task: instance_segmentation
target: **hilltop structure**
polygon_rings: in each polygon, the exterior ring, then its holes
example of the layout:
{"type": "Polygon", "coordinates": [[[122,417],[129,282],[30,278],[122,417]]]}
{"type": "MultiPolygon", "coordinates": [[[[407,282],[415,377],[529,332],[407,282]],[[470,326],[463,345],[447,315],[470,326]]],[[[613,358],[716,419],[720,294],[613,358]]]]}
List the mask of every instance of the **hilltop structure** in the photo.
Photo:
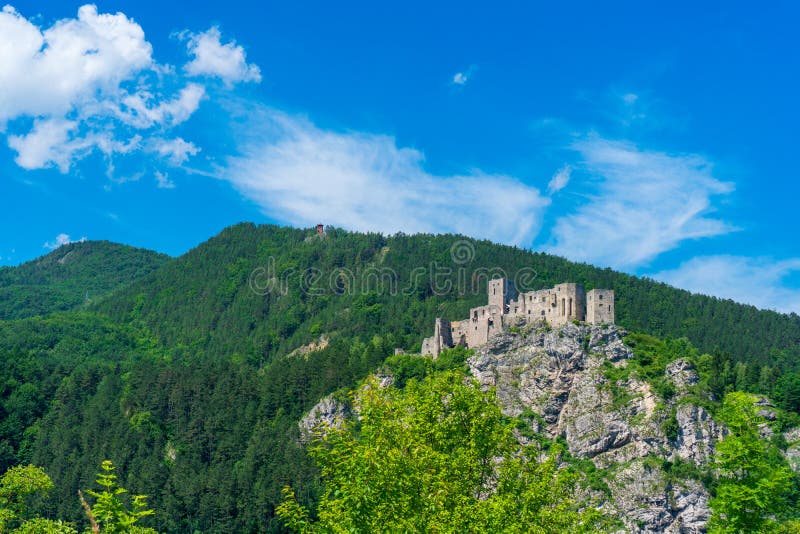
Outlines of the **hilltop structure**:
{"type": "Polygon", "coordinates": [[[442,318],[436,318],[434,335],[423,340],[421,353],[437,357],[442,350],[456,346],[475,347],[484,345],[492,335],[499,333],[520,322],[544,321],[553,326],[559,326],[574,321],[580,321],[592,324],[614,324],[614,291],[607,289],[592,289],[587,293],[580,284],[572,283],[559,284],[552,288],[517,294],[512,282],[505,278],[488,280],[488,305],[470,309],[470,316],[464,320],[452,321],[442,318]]]}

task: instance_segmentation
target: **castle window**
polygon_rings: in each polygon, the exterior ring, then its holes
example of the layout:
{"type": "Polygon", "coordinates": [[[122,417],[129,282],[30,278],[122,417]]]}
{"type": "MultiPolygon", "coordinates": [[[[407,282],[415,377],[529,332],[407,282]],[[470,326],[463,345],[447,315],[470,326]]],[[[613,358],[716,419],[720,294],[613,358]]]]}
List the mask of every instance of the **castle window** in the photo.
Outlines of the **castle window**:
{"type": "Polygon", "coordinates": [[[542,310],[541,313],[542,316],[546,315],[545,314],[545,310],[542,310]]]}
{"type": "Polygon", "coordinates": [[[601,293],[599,296],[600,301],[601,300],[603,299],[603,295],[601,293]]]}
{"type": "Polygon", "coordinates": [[[611,305],[608,305],[608,311],[611,311],[611,305]]]}

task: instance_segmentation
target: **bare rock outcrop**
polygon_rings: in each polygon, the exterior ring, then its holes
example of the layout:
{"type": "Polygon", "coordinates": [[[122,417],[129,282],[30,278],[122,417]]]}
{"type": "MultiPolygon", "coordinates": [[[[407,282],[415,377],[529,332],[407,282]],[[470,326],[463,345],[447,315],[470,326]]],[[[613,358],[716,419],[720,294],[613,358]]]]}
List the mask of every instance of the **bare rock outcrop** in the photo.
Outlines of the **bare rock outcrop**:
{"type": "MultiPolygon", "coordinates": [[[[568,324],[556,329],[539,325],[522,325],[493,337],[467,361],[472,375],[485,388],[494,388],[504,414],[528,421],[532,430],[554,439],[563,439],[573,457],[593,462],[608,490],[586,489],[602,508],[619,516],[627,533],[702,533],[710,515],[709,494],[700,481],[680,478],[673,466],[681,461],[701,467],[707,466],[713,457],[716,443],[728,433],[727,427],[715,420],[697,399],[698,373],[689,360],[679,359],[666,366],[664,377],[673,384],[674,393],[663,399],[648,383],[634,372],[621,372],[635,356],[632,349],[623,342],[625,332],[615,326],[568,324]]],[[[315,433],[338,425],[348,417],[358,417],[358,408],[330,395],[318,403],[300,423],[302,439],[307,442],[315,433]]],[[[800,470],[800,428],[783,434],[788,444],[785,454],[793,469],[800,470]]],[[[378,387],[389,387],[393,382],[393,376],[377,376],[378,387]]],[[[530,432],[517,432],[521,444],[533,443],[530,432]]],[[[757,407],[766,412],[774,408],[764,398],[757,407]]]]}
{"type": "Polygon", "coordinates": [[[791,468],[796,472],[800,472],[800,426],[784,433],[784,438],[788,445],[784,454],[791,468]]]}
{"type": "Polygon", "coordinates": [[[643,460],[638,460],[615,471],[612,479],[609,484],[612,496],[611,505],[624,520],[628,531],[635,532],[691,533],[705,532],[705,525],[710,514],[708,506],[708,493],[699,482],[691,480],[672,482],[660,468],[648,466],[643,460]]]}
{"type": "Polygon", "coordinates": [[[552,438],[564,437],[573,457],[589,459],[600,469],[610,469],[608,478],[611,495],[605,506],[616,511],[628,532],[702,532],[709,515],[708,493],[700,483],[692,480],[676,480],[663,471],[661,463],[679,459],[704,466],[714,453],[714,443],[726,434],[724,427],[713,420],[704,408],[680,400],[700,381],[691,363],[685,360],[674,361],[666,369],[665,375],[674,385],[675,397],[663,400],[652,391],[648,383],[631,374],[629,378],[614,383],[607,378],[609,366],[624,367],[635,355],[623,341],[625,332],[615,326],[569,324],[555,330],[544,327],[531,327],[518,333],[507,332],[494,337],[468,361],[472,373],[483,387],[494,387],[506,415],[517,416],[527,411],[537,414],[534,430],[543,432],[552,438]],[[669,436],[665,429],[668,422],[677,428],[669,436]]]}
{"type": "Polygon", "coordinates": [[[337,398],[333,395],[329,395],[321,400],[300,420],[298,424],[300,431],[300,441],[303,443],[309,443],[318,433],[323,432],[328,428],[338,428],[344,421],[352,416],[353,411],[349,403],[343,401],[337,398]]]}

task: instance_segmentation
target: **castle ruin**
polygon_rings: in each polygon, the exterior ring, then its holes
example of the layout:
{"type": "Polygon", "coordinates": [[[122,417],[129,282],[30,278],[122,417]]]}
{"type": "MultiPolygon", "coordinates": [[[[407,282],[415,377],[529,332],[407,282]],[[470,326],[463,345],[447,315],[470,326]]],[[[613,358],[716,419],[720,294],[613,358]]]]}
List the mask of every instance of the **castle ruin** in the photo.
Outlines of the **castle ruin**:
{"type": "Polygon", "coordinates": [[[492,335],[499,333],[522,321],[529,322],[542,321],[556,327],[572,321],[581,321],[593,324],[614,324],[614,291],[607,289],[593,289],[587,292],[579,283],[561,283],[552,288],[518,294],[510,281],[504,277],[488,281],[488,305],[472,308],[468,318],[460,321],[451,321],[441,318],[436,318],[434,335],[423,340],[421,353],[437,357],[442,350],[456,346],[475,347],[485,344],[492,335]]]}

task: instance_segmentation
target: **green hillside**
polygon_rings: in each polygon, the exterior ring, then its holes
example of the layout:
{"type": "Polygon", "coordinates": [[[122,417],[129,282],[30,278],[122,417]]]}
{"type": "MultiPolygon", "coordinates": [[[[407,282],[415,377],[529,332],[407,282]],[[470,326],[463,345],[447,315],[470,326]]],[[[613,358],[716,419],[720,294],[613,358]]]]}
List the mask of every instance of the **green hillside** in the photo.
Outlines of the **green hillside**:
{"type": "Polygon", "coordinates": [[[168,256],[148,250],[102,241],[87,241],[67,244],[42,257],[15,267],[0,267],[0,319],[15,319],[71,309],[96,300],[119,287],[132,282],[157,269],[169,260],[168,256]]]}
{"type": "Polygon", "coordinates": [[[665,337],[687,337],[704,352],[709,352],[709,390],[719,397],[731,389],[770,393],[782,408],[800,412],[800,318],[689,293],[655,282],[516,248],[455,236],[359,234],[332,229],[321,239],[311,230],[242,224],[231,227],[177,259],[106,243],[74,244],[21,267],[1,271],[13,300],[1,299],[6,318],[77,307],[81,309],[0,322],[0,467],[31,463],[43,467],[58,488],[39,508],[57,517],[80,522],[83,514],[74,497],[77,489],[90,487],[100,461],[111,459],[124,477],[120,483],[134,493],[149,494],[160,529],[171,532],[282,532],[274,513],[284,485],[292,485],[302,503],[313,505],[318,496],[318,472],[298,440],[297,420],[324,395],[353,386],[384,362],[396,346],[414,351],[424,335],[430,335],[435,317],[465,318],[469,308],[485,302],[486,278],[503,271],[529,290],[568,281],[617,290],[617,322],[630,330],[665,337]],[[296,348],[323,339],[322,350],[292,353],[296,348]],[[93,302],[83,306],[86,290],[93,302]]]}
{"type": "Polygon", "coordinates": [[[149,327],[165,345],[190,347],[210,354],[235,353],[261,364],[274,356],[286,353],[324,333],[366,336],[389,333],[398,337],[399,346],[410,349],[432,330],[434,317],[465,318],[470,307],[485,303],[486,277],[503,272],[515,280],[524,275],[526,289],[537,289],[568,281],[616,290],[617,323],[629,329],[661,337],[686,337],[703,351],[721,351],[740,361],[792,363],[800,354],[800,317],[762,310],[723,299],[692,294],[654,281],[570,261],[546,254],[450,235],[386,236],[331,230],[324,239],[315,239],[312,231],[240,223],[170,263],[150,277],[99,304],[96,308],[119,320],[139,321],[149,327]],[[262,295],[248,287],[251,276],[256,284],[264,284],[265,272],[274,262],[274,273],[284,278],[286,287],[262,295]],[[453,253],[465,248],[471,259],[460,264],[453,261],[453,253]],[[386,273],[394,273],[395,288],[386,281],[386,273]]]}

